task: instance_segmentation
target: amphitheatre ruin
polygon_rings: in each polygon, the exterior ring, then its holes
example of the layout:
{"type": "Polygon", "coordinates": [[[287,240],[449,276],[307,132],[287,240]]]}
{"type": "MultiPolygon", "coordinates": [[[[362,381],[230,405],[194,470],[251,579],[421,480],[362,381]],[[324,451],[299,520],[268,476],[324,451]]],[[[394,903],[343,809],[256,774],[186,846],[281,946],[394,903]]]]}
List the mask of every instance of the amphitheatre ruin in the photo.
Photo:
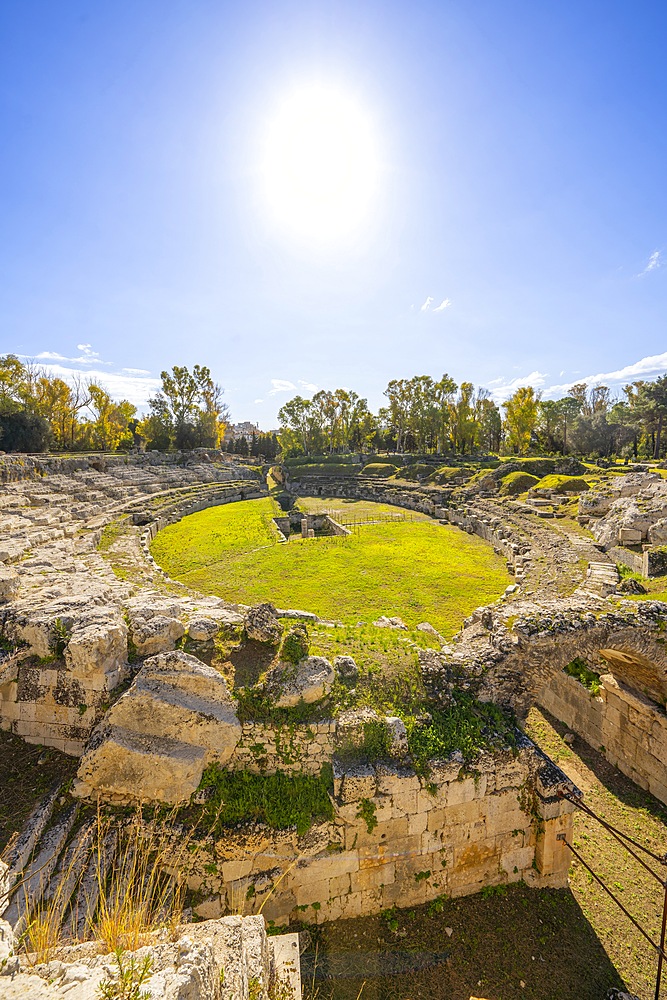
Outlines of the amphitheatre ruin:
{"type": "Polygon", "coordinates": [[[4,852],[0,996],[93,1000],[114,969],[89,934],[132,888],[140,835],[158,872],[161,906],[177,910],[177,925],[138,940],[137,963],[150,956],[141,982],[153,998],[282,999],[301,996],[299,928],[389,914],[482,893],[486,899],[515,882],[535,892],[568,887],[574,812],[587,795],[523,728],[528,711],[537,705],[661,803],[667,804],[667,607],[636,581],[664,575],[667,564],[667,483],[657,466],[586,467],[572,458],[452,466],[447,476],[383,474],[382,467],[310,472],[297,464],[258,468],[222,452],[200,449],[188,453],[0,457],[0,725],[7,734],[69,763],[62,777],[27,807],[4,852]],[[372,537],[382,540],[385,571],[364,591],[342,563],[329,578],[318,562],[311,606],[289,599],[308,553],[342,560],[372,537]],[[453,565],[457,545],[482,567],[466,581],[466,606],[448,610],[462,584],[453,565]],[[250,594],[244,566],[278,560],[274,588],[266,568],[250,594]],[[422,598],[406,582],[412,570],[430,574],[422,598]],[[503,488],[519,473],[532,473],[526,490],[503,488]],[[239,544],[225,546],[233,512],[239,544]],[[412,556],[413,537],[424,546],[412,556]]]}

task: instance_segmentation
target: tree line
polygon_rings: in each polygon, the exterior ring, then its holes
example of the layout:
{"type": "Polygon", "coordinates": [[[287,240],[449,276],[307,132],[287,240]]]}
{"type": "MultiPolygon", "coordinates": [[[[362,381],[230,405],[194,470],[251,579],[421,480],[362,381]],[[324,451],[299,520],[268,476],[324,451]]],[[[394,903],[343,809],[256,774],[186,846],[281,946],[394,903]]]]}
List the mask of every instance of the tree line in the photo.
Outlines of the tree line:
{"type": "Polygon", "coordinates": [[[309,400],[296,395],[279,410],[280,444],[284,456],[350,452],[409,452],[421,454],[470,454],[478,452],[573,454],[601,457],[640,455],[661,458],[666,450],[663,428],[667,415],[667,374],[653,381],[639,380],[623,387],[623,397],[613,398],[607,385],[574,384],[567,395],[557,400],[545,400],[531,387],[519,387],[499,408],[485,388],[476,388],[470,381],[457,384],[447,373],[437,380],[427,375],[391,380],[383,392],[388,402],[373,415],[366,400],[348,389],[321,390],[309,400]]]}
{"type": "Polygon", "coordinates": [[[40,452],[48,449],[75,451],[114,451],[141,448],[162,450],[220,446],[228,419],[228,409],[222,401],[223,390],[213,379],[208,367],[195,365],[191,371],[185,366],[177,366],[161,373],[162,389],[150,399],[148,413],[144,416],[139,415],[135,406],[126,399],[114,401],[104,385],[78,374],[69,382],[51,374],[42,367],[22,361],[14,355],[0,356],[0,451],[40,452]]]}
{"type": "Polygon", "coordinates": [[[366,400],[350,389],[320,390],[309,400],[297,395],[279,410],[280,435],[259,432],[248,441],[242,437],[224,444],[229,412],[222,399],[223,393],[207,366],[175,366],[161,373],[161,388],[148,402],[148,413],[142,416],[129,400],[114,401],[104,385],[77,374],[68,382],[11,354],[0,357],[0,450],[34,452],[47,450],[113,451],[141,448],[162,450],[225,447],[234,454],[261,457],[384,451],[443,454],[473,454],[477,452],[572,454],[606,457],[625,455],[663,457],[667,436],[662,432],[667,418],[667,373],[652,381],[639,380],[625,386],[621,397],[613,399],[607,386],[576,383],[562,399],[545,401],[532,387],[519,387],[499,408],[487,390],[464,381],[459,385],[446,373],[439,380],[426,375],[390,380],[384,392],[387,402],[374,415],[366,400]]]}

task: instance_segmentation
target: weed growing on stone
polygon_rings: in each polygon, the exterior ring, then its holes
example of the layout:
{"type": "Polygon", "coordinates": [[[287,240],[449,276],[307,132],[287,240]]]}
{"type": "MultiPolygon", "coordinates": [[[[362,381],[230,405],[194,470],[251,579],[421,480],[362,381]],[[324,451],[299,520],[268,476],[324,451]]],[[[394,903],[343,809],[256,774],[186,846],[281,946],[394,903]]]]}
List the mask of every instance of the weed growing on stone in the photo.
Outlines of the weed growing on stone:
{"type": "Polygon", "coordinates": [[[590,670],[585,660],[576,658],[564,668],[564,672],[569,676],[576,678],[581,684],[589,690],[592,696],[597,696],[600,691],[600,674],[590,670]]]}
{"type": "Polygon", "coordinates": [[[416,771],[423,776],[428,776],[430,770],[429,761],[439,759],[447,759],[452,752],[461,751],[465,762],[472,760],[484,749],[501,748],[516,746],[516,731],[513,719],[495,704],[478,702],[468,694],[458,692],[450,705],[443,709],[430,709],[430,720],[408,719],[405,724],[408,731],[408,743],[416,771]]]}
{"type": "Polygon", "coordinates": [[[133,956],[125,960],[123,949],[117,948],[114,953],[116,971],[113,979],[106,979],[101,981],[98,987],[98,996],[103,1000],[149,1000],[152,995],[149,991],[142,990],[142,986],[150,976],[152,971],[152,957],[148,954],[139,964],[133,956]]]}
{"type": "Polygon", "coordinates": [[[305,833],[316,820],[329,820],[333,818],[333,808],[330,797],[333,787],[332,767],[324,766],[319,776],[278,774],[260,775],[244,772],[226,772],[214,762],[205,770],[200,786],[200,791],[207,791],[209,796],[203,808],[202,825],[213,834],[220,834],[225,827],[249,821],[262,822],[275,829],[296,828],[299,834],[305,833]]]}
{"type": "Polygon", "coordinates": [[[368,834],[372,833],[373,829],[379,824],[376,815],[376,807],[374,802],[366,797],[360,800],[356,816],[365,822],[368,834]]]}

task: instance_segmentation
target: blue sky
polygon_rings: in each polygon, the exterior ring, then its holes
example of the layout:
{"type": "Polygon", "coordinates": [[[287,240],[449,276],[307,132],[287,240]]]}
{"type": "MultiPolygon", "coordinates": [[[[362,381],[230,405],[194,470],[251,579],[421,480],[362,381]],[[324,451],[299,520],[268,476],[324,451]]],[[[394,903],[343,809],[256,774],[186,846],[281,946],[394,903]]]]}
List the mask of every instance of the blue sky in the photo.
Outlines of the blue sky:
{"type": "Polygon", "coordinates": [[[54,371],[92,373],[114,393],[139,403],[151,393],[162,367],[207,363],[223,388],[233,418],[275,427],[277,409],[291,395],[340,386],[353,388],[378,407],[388,379],[425,373],[486,385],[500,401],[519,383],[559,396],[576,380],[605,381],[613,387],[667,371],[667,61],[667,4],[645,2],[401,2],[221,2],[217,0],[116,0],[114,4],[24,1],[0,6],[0,348],[52,365],[54,371]],[[322,87],[358,109],[374,150],[373,187],[353,232],[334,240],[293,231],[266,198],[267,138],[289,94],[307,94],[322,87]]]}

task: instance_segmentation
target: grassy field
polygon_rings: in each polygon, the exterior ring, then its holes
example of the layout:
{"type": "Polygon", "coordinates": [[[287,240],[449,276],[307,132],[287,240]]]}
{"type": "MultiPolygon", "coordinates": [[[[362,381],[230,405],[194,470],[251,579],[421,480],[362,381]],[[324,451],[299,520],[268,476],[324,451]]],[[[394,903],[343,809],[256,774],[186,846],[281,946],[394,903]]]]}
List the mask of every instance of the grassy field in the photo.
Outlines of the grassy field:
{"type": "MultiPolygon", "coordinates": [[[[366,524],[348,537],[325,537],[302,541],[298,536],[281,545],[271,519],[277,511],[273,500],[263,499],[211,508],[188,517],[160,532],[151,546],[154,557],[169,575],[196,589],[247,604],[270,600],[278,606],[302,608],[348,624],[376,619],[379,615],[400,616],[410,626],[426,620],[448,637],[459,629],[464,618],[476,607],[494,601],[511,581],[503,560],[483,541],[449,526],[445,527],[426,519],[393,523],[366,524]]],[[[390,508],[363,503],[359,506],[365,518],[374,506],[381,512],[390,508]]],[[[353,518],[356,504],[345,504],[346,513],[353,518]]],[[[322,500],[322,508],[334,502],[322,500]]]]}

